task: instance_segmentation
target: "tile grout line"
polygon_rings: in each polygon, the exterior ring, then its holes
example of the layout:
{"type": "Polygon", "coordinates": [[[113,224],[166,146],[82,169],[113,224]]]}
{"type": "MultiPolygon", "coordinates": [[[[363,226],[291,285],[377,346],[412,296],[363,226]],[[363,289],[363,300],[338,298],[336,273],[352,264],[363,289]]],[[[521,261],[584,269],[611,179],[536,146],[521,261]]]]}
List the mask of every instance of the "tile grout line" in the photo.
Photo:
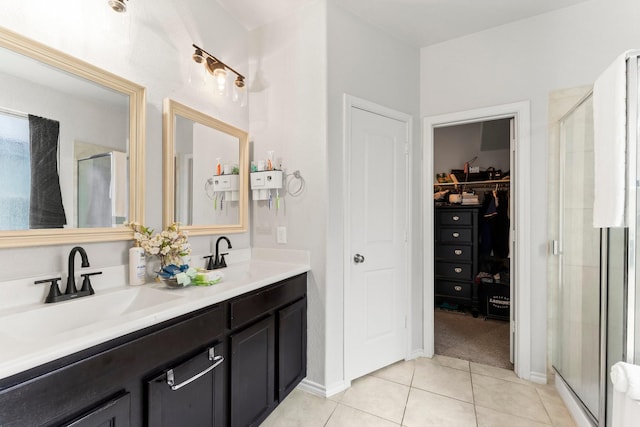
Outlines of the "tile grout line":
{"type": "Polygon", "coordinates": [[[335,413],[337,409],[340,404],[339,402],[336,402],[336,405],[330,415],[327,419],[323,425],[323,427],[326,427],[331,419],[335,413]]]}
{"type": "Polygon", "coordinates": [[[478,427],[479,423],[478,419],[477,408],[475,400],[475,394],[474,389],[473,376],[471,371],[471,367],[469,364],[469,373],[470,381],[471,385],[472,399],[474,414],[476,425],[476,427],[478,427]]]}
{"type": "Polygon", "coordinates": [[[414,363],[413,369],[412,372],[411,380],[409,384],[409,391],[407,395],[407,399],[406,400],[402,418],[401,419],[400,426],[404,426],[404,421],[406,414],[408,403],[409,398],[411,394],[411,392],[413,388],[413,382],[416,368],[414,363]]]}
{"type": "Polygon", "coordinates": [[[551,424],[549,425],[554,426],[555,424],[553,418],[550,413],[548,409],[544,399],[542,397],[538,388],[536,386],[536,393],[544,409],[551,424]]]}

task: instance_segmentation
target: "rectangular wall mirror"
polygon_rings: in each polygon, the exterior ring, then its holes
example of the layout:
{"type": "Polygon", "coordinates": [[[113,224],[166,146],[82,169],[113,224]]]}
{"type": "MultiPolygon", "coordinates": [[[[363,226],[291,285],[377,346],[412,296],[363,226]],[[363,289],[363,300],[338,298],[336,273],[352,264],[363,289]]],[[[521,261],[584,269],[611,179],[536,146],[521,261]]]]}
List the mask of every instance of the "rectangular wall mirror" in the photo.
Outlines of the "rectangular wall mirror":
{"type": "Polygon", "coordinates": [[[133,232],[122,224],[126,221],[142,221],[144,216],[143,205],[144,112],[145,92],[143,87],[58,51],[0,27],[0,183],[0,247],[10,247],[120,240],[130,239],[133,232]]]}
{"type": "Polygon", "coordinates": [[[163,218],[165,227],[173,222],[177,222],[192,235],[198,235],[243,232],[247,230],[248,206],[248,136],[246,132],[189,107],[170,99],[165,99],[163,106],[163,153],[164,159],[163,218]]]}

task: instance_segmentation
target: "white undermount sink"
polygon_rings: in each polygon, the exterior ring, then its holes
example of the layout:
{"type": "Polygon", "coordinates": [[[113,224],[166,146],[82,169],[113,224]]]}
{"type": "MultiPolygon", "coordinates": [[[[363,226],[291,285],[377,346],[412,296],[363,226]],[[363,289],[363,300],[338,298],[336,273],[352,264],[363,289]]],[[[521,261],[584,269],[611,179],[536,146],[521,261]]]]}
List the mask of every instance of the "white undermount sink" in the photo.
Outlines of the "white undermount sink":
{"type": "Polygon", "coordinates": [[[43,304],[32,309],[16,313],[0,316],[0,334],[23,340],[33,340],[57,335],[89,326],[101,322],[111,320],[116,321],[119,317],[138,312],[161,304],[173,302],[184,297],[180,295],[148,287],[129,287],[121,290],[107,292],[63,302],[48,304],[43,304]]]}

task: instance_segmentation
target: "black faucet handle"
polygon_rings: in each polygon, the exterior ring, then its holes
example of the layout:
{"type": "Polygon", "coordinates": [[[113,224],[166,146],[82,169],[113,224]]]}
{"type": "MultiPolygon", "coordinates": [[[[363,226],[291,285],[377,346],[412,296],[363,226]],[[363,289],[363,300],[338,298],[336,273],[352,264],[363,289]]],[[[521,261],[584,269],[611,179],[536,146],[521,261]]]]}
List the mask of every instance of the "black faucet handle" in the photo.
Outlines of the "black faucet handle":
{"type": "Polygon", "coordinates": [[[214,269],[214,263],[213,259],[214,255],[212,253],[211,255],[205,256],[204,255],[203,259],[208,259],[208,260],[205,264],[205,268],[206,270],[210,270],[214,269]]]}
{"type": "Polygon", "coordinates": [[[61,276],[56,278],[54,278],[39,280],[34,282],[34,284],[50,283],[49,293],[45,299],[45,303],[50,303],[54,302],[62,295],[58,285],[58,281],[62,280],[61,276]]]}
{"type": "Polygon", "coordinates": [[[91,285],[90,278],[91,276],[100,275],[103,273],[100,271],[96,272],[81,274],[81,277],[83,277],[83,283],[80,292],[85,292],[89,295],[91,295],[95,294],[95,292],[91,285]]]}
{"type": "Polygon", "coordinates": [[[225,256],[229,254],[227,253],[223,253],[221,254],[220,255],[220,264],[219,262],[221,268],[227,267],[226,260],[225,261],[225,256]]]}

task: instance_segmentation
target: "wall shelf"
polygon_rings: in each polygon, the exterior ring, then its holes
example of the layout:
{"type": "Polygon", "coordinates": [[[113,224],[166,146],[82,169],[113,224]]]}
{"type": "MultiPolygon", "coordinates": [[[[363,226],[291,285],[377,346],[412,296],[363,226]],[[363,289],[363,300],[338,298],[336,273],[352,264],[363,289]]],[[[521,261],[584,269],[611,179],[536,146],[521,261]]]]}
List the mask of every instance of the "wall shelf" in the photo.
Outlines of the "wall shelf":
{"type": "Polygon", "coordinates": [[[478,181],[458,182],[456,183],[452,182],[448,183],[434,183],[434,187],[444,187],[467,186],[477,186],[486,185],[486,186],[502,184],[510,184],[510,179],[502,179],[500,180],[492,180],[478,181]]]}

